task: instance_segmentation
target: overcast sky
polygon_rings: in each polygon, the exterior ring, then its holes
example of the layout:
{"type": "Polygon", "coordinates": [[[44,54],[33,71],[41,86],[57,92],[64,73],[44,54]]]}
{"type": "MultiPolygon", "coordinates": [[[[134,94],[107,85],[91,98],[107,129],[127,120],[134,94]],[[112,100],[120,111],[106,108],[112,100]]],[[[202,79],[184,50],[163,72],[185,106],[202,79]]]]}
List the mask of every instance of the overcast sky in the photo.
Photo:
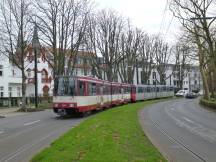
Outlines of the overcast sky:
{"type": "Polygon", "coordinates": [[[112,8],[116,10],[120,13],[125,17],[129,17],[134,25],[135,26],[141,28],[149,33],[154,34],[158,34],[159,32],[163,34],[166,40],[172,43],[175,39],[177,34],[178,34],[178,26],[177,20],[173,17],[171,12],[167,9],[165,12],[166,5],[166,1],[168,0],[95,0],[95,1],[98,6],[98,8],[112,8]]]}

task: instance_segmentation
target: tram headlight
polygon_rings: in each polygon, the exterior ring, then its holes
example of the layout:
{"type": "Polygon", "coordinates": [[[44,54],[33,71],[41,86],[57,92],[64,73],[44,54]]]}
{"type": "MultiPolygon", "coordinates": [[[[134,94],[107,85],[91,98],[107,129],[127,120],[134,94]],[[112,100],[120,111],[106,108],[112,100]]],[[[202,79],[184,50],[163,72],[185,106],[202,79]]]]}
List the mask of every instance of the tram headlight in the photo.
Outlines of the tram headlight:
{"type": "Polygon", "coordinates": [[[58,106],[57,102],[55,105],[54,103],[54,107],[58,107],[58,106]]]}

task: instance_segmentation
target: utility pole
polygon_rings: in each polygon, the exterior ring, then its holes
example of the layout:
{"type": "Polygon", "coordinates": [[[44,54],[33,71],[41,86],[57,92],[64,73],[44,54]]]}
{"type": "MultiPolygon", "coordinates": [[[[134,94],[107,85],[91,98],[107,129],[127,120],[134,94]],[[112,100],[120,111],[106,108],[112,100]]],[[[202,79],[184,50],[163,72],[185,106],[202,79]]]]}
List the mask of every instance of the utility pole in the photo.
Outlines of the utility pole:
{"type": "Polygon", "coordinates": [[[139,68],[137,57],[136,60],[136,68],[137,80],[137,86],[139,83],[139,73],[138,66],[139,68]]]}
{"type": "Polygon", "coordinates": [[[38,36],[37,27],[36,22],[35,24],[33,36],[32,43],[32,47],[34,51],[34,73],[35,89],[35,108],[38,108],[38,87],[37,72],[38,72],[37,67],[37,54],[40,48],[40,44],[38,36]]]}

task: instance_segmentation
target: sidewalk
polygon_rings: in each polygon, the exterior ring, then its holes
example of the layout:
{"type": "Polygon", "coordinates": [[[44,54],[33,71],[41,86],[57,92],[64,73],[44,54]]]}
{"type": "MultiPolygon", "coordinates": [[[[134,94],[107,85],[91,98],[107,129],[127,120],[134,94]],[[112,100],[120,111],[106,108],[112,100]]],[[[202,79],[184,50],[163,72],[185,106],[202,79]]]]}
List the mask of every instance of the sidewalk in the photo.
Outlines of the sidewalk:
{"type": "Polygon", "coordinates": [[[20,108],[18,107],[14,107],[12,108],[0,108],[0,118],[2,118],[10,116],[19,115],[24,113],[18,112],[16,111],[20,108]]]}

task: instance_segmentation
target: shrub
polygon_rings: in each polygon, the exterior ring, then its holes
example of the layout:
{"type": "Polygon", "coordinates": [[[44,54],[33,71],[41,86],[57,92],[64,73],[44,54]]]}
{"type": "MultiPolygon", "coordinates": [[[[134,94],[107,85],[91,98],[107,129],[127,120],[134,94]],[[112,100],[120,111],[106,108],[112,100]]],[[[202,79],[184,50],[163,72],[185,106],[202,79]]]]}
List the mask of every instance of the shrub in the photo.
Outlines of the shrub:
{"type": "Polygon", "coordinates": [[[216,100],[215,99],[207,100],[203,98],[201,99],[200,100],[200,104],[208,107],[215,108],[216,110],[216,100]]]}

